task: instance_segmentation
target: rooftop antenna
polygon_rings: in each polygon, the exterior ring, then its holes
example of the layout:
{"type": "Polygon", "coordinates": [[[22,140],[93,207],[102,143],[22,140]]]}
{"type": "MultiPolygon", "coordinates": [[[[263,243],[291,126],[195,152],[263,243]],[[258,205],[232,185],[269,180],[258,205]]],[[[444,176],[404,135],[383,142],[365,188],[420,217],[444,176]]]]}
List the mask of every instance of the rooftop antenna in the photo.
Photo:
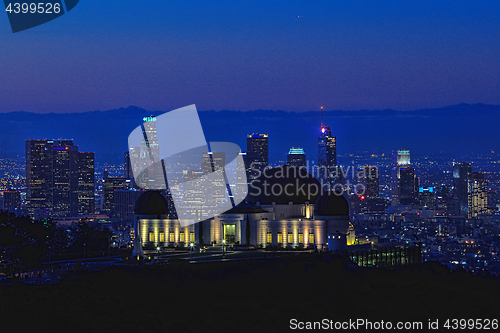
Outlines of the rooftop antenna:
{"type": "Polygon", "coordinates": [[[320,107],[321,111],[321,126],[323,129],[323,106],[320,107]]]}

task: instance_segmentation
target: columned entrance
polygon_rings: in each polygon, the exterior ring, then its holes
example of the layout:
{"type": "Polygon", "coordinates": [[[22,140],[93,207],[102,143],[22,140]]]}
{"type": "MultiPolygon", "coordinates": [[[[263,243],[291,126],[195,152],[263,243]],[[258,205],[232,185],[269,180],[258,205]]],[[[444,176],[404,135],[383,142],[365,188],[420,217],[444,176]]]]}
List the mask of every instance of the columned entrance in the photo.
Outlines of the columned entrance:
{"type": "Polygon", "coordinates": [[[233,224],[224,224],[223,227],[224,235],[223,239],[225,240],[225,244],[229,244],[228,245],[236,243],[235,242],[235,225],[233,224]]]}

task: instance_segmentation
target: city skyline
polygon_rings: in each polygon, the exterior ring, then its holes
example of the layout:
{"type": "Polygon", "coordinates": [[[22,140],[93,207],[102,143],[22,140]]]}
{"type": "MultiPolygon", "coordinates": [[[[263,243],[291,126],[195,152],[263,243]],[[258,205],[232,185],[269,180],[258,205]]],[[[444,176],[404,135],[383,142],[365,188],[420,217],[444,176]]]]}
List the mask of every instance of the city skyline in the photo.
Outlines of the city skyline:
{"type": "MultiPolygon", "coordinates": [[[[78,146],[73,146],[73,140],[26,140],[26,163],[27,205],[32,216],[42,213],[47,209],[56,216],[74,216],[78,215],[95,213],[93,195],[95,188],[95,162],[94,153],[78,152],[78,146]],[[41,190],[50,192],[50,196],[41,194],[41,190]],[[88,170],[93,170],[91,177],[88,170]],[[92,195],[88,192],[92,187],[92,195]],[[59,213],[61,203],[63,208],[59,213]],[[63,188],[69,192],[64,193],[63,188]]],[[[336,139],[329,127],[322,122],[319,132],[318,147],[318,164],[309,164],[302,148],[290,148],[285,164],[305,169],[319,180],[325,190],[332,190],[337,184],[345,188],[348,195],[357,194],[356,186],[364,184],[364,191],[358,196],[363,200],[379,196],[380,175],[378,166],[352,166],[352,178],[349,174],[350,166],[341,165],[337,168],[336,139]],[[371,177],[373,167],[376,172],[376,192],[365,174],[367,169],[371,177]],[[359,178],[359,170],[365,172],[364,180],[359,178]],[[349,184],[356,176],[359,184],[349,184]],[[331,147],[327,146],[328,140],[332,141],[331,147]],[[355,168],[358,172],[355,177],[355,168]]],[[[453,182],[455,203],[451,209],[453,215],[464,215],[470,218],[487,212],[488,208],[487,192],[488,188],[484,174],[477,172],[472,173],[472,164],[463,162],[459,163],[453,162],[453,182]]],[[[418,204],[423,200],[419,198],[421,192],[420,180],[410,158],[410,150],[400,149],[392,151],[391,181],[391,205],[410,205],[418,204]]],[[[269,161],[269,134],[247,134],[247,150],[243,155],[247,176],[250,182],[258,176],[262,175],[264,170],[271,167],[269,161]]],[[[109,177],[106,169],[103,175],[103,185],[104,193],[101,203],[101,210],[114,213],[114,191],[145,187],[132,178],[129,155],[131,151],[134,155],[138,148],[131,147],[130,152],[124,153],[123,174],[117,178],[109,177]],[[107,180],[111,186],[111,193],[106,194],[107,180]]],[[[143,118],[142,131],[148,134],[142,142],[146,149],[142,149],[140,155],[145,154],[152,158],[151,149],[155,150],[155,160],[160,157],[160,149],[156,135],[156,117],[149,116],[143,118]]],[[[197,172],[205,173],[209,162],[224,165],[224,152],[206,152],[198,165],[193,165],[197,172]]],[[[224,196],[216,195],[221,203],[225,202],[224,196]]],[[[156,176],[149,181],[159,181],[156,176]]]]}
{"type": "MultiPolygon", "coordinates": [[[[472,105],[458,105],[445,108],[402,112],[386,110],[360,111],[353,112],[343,111],[324,111],[324,118],[341,144],[337,150],[338,155],[346,156],[350,153],[368,151],[378,155],[388,154],[396,147],[408,147],[415,155],[441,154],[459,158],[463,155],[479,153],[486,154],[500,151],[500,141],[490,139],[496,132],[496,123],[500,122],[500,106],[472,105]]],[[[72,138],[79,142],[83,150],[96,152],[99,159],[108,158],[108,162],[116,163],[122,160],[122,151],[127,151],[126,140],[129,132],[133,129],[138,117],[157,115],[164,112],[146,110],[136,107],[98,112],[90,112],[75,114],[51,114],[39,115],[31,113],[25,114],[14,113],[0,114],[0,130],[6,135],[0,136],[0,155],[12,154],[24,149],[24,139],[29,138],[72,138]]],[[[308,160],[317,160],[317,141],[310,139],[317,135],[321,120],[319,109],[315,112],[298,113],[273,111],[256,111],[240,113],[233,111],[200,111],[199,115],[208,141],[219,142],[235,142],[241,147],[246,147],[246,139],[238,132],[251,133],[265,132],[278,139],[270,141],[270,161],[286,161],[286,155],[291,146],[301,146],[307,153],[308,160]]]]}
{"type": "Polygon", "coordinates": [[[412,330],[499,329],[498,296],[500,289],[500,78],[500,0],[318,1],[294,0],[214,1],[67,0],[39,3],[5,0],[5,11],[0,14],[0,144],[0,288],[4,295],[2,325],[22,331],[129,331],[218,332],[222,330],[280,332],[290,329],[381,329],[412,330]]]}

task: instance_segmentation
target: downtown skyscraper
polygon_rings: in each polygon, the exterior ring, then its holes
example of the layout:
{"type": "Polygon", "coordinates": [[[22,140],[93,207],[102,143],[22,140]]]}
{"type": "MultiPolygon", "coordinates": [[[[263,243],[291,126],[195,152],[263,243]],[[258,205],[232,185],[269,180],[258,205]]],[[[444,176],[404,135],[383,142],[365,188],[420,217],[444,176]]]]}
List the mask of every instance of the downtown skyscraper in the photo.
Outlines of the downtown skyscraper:
{"type": "Polygon", "coordinates": [[[399,172],[400,174],[398,190],[398,196],[399,204],[404,205],[412,205],[417,203],[418,195],[419,180],[416,176],[414,167],[403,167],[405,168],[400,168],[399,172]]]}
{"type": "Polygon", "coordinates": [[[337,154],[336,137],[332,135],[330,127],[322,125],[320,137],[318,139],[318,176],[322,186],[328,189],[333,187],[336,182],[343,183],[341,174],[337,169],[337,154]]]}
{"type": "Polygon", "coordinates": [[[165,178],[160,156],[160,149],[157,136],[156,117],[153,116],[143,117],[142,130],[142,136],[140,146],[133,147],[129,147],[129,151],[125,153],[124,159],[125,161],[125,177],[129,180],[129,187],[155,189],[161,190],[165,188],[165,178]],[[133,174],[133,170],[141,170],[140,174],[133,174]]]}
{"type": "MultiPolygon", "coordinates": [[[[225,173],[225,167],[226,163],[225,152],[204,152],[202,156],[202,163],[201,168],[205,174],[218,171],[219,172],[225,173]]],[[[223,182],[219,179],[215,179],[210,184],[211,188],[210,192],[213,196],[212,200],[217,203],[224,203],[226,200],[226,182],[223,182]]]]}
{"type": "Polygon", "coordinates": [[[253,179],[269,165],[269,157],[268,138],[268,134],[248,134],[247,137],[247,151],[244,157],[246,168],[248,172],[248,176],[249,180],[253,179]]]}
{"type": "Polygon", "coordinates": [[[303,149],[301,148],[291,148],[287,156],[287,165],[294,167],[301,168],[306,168],[307,166],[306,156],[303,149]]]}
{"type": "Polygon", "coordinates": [[[26,162],[26,190],[28,211],[30,215],[52,215],[58,217],[76,216],[80,214],[93,214],[93,196],[95,187],[94,174],[94,158],[93,153],[78,153],[78,146],[74,146],[72,140],[26,140],[25,144],[26,162]]]}
{"type": "Polygon", "coordinates": [[[392,152],[391,180],[392,201],[392,205],[396,205],[400,204],[400,196],[399,192],[400,188],[400,173],[401,168],[405,168],[410,166],[410,151],[406,149],[400,149],[392,152]]]}
{"type": "Polygon", "coordinates": [[[78,155],[78,212],[79,215],[87,215],[95,213],[95,154],[92,152],[79,152],[78,155]]]}
{"type": "Polygon", "coordinates": [[[476,217],[477,215],[486,214],[488,213],[488,183],[483,173],[473,172],[472,175],[470,191],[469,208],[469,218],[476,217]]]}
{"type": "Polygon", "coordinates": [[[8,190],[3,192],[3,209],[6,211],[17,214],[21,213],[21,193],[20,191],[12,190],[8,190]]]}
{"type": "Polygon", "coordinates": [[[470,191],[472,176],[472,167],[471,163],[465,162],[458,163],[453,163],[453,179],[455,211],[455,215],[469,216],[469,203],[470,191]]]}
{"type": "Polygon", "coordinates": [[[358,174],[358,178],[360,182],[365,188],[364,196],[368,198],[379,198],[379,186],[380,182],[379,175],[379,168],[375,166],[363,166],[358,168],[357,172],[358,174]]]}

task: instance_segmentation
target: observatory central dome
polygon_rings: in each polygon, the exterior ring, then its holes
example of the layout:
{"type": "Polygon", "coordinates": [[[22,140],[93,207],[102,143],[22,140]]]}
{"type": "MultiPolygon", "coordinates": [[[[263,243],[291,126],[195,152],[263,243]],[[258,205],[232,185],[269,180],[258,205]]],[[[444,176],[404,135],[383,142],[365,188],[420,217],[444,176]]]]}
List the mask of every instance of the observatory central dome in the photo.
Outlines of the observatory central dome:
{"type": "Polygon", "coordinates": [[[146,191],[140,195],[135,204],[134,213],[138,215],[164,215],[169,214],[168,203],[165,197],[161,193],[160,191],[146,191]]]}
{"type": "Polygon", "coordinates": [[[246,200],[251,203],[270,204],[274,202],[277,204],[288,204],[291,202],[294,204],[303,204],[307,202],[313,204],[321,194],[322,190],[321,183],[304,169],[284,165],[279,167],[265,170],[259,177],[255,179],[249,187],[249,192],[246,200]]]}
{"type": "Polygon", "coordinates": [[[317,199],[314,208],[315,216],[342,216],[349,215],[349,206],[347,200],[339,193],[331,191],[327,191],[317,199]]]}

